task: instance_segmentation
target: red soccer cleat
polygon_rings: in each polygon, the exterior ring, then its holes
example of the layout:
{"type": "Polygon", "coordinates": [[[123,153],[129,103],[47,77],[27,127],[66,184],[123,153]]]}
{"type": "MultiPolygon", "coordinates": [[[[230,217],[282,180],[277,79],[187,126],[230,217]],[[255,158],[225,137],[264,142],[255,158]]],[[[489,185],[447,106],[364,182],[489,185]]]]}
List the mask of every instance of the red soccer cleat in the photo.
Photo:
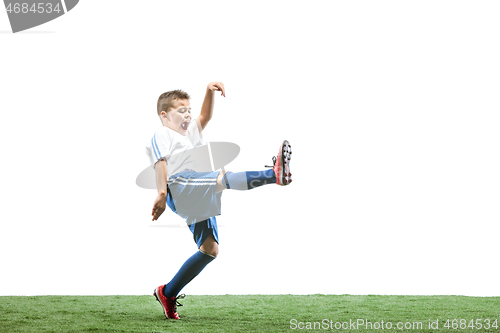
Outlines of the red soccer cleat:
{"type": "Polygon", "coordinates": [[[183,295],[175,296],[168,298],[163,294],[163,290],[166,285],[162,285],[155,289],[153,294],[161,305],[164,311],[164,313],[167,319],[180,319],[177,312],[177,306],[183,306],[177,300],[185,297],[184,293],[183,295]]]}
{"type": "Polygon", "coordinates": [[[291,177],[292,175],[290,171],[290,161],[292,152],[291,150],[291,146],[287,140],[284,140],[279,150],[277,157],[273,157],[273,169],[277,179],[276,183],[282,186],[289,185],[292,181],[291,177]]]}

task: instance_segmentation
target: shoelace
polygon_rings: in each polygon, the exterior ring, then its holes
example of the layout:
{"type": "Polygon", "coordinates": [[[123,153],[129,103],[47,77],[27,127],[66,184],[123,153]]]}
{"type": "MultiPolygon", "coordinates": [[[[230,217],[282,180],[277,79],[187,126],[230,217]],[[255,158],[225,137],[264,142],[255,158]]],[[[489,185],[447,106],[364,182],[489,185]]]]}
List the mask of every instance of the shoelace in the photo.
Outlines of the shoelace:
{"type": "Polygon", "coordinates": [[[177,306],[183,306],[183,305],[179,303],[178,299],[183,299],[185,298],[185,294],[181,294],[174,299],[168,301],[174,303],[172,304],[173,312],[177,312],[177,306]]]}
{"type": "Polygon", "coordinates": [[[274,156],[272,158],[273,162],[273,166],[270,166],[266,165],[263,167],[268,167],[273,168],[276,163],[277,158],[274,156]]]}

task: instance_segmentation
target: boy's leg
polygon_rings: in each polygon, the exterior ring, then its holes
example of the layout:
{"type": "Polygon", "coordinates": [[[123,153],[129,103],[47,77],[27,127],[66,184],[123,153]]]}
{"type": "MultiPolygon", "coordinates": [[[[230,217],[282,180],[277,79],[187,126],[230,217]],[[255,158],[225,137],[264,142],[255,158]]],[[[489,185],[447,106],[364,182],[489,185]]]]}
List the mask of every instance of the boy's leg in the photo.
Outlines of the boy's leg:
{"type": "Polygon", "coordinates": [[[180,319],[177,313],[177,305],[182,305],[177,302],[177,298],[182,298],[185,296],[177,296],[181,289],[186,285],[204,269],[206,265],[212,261],[215,257],[200,251],[198,251],[188,259],[186,261],[181,267],[177,273],[168,284],[160,286],[154,290],[154,295],[163,308],[166,318],[171,319],[180,319]]]}
{"type": "Polygon", "coordinates": [[[168,298],[177,296],[184,286],[186,285],[204,269],[211,261],[215,259],[218,254],[218,245],[213,236],[209,236],[203,243],[198,251],[187,260],[181,267],[177,273],[165,287],[163,291],[164,295],[168,298]]]}
{"type": "Polygon", "coordinates": [[[217,179],[217,187],[218,193],[224,189],[247,190],[255,188],[263,185],[270,184],[287,185],[291,183],[290,161],[292,152],[291,151],[291,146],[287,140],[284,140],[280,147],[277,157],[273,157],[273,164],[272,169],[261,171],[240,172],[236,173],[226,172],[222,170],[217,179]]]}
{"type": "Polygon", "coordinates": [[[203,243],[200,247],[200,251],[213,257],[214,258],[216,258],[218,254],[219,249],[218,248],[218,244],[217,242],[211,234],[203,243]]]}
{"type": "Polygon", "coordinates": [[[168,284],[160,286],[156,288],[154,294],[162,306],[166,317],[172,319],[180,319],[177,313],[177,305],[181,305],[177,302],[177,298],[182,298],[184,295],[177,296],[179,292],[211,262],[218,254],[218,236],[216,220],[213,216],[210,219],[191,225],[190,229],[193,233],[194,239],[200,249],[186,261],[168,284]]]}
{"type": "Polygon", "coordinates": [[[276,184],[277,180],[273,169],[268,169],[261,171],[255,171],[237,172],[235,173],[231,172],[227,172],[222,178],[221,183],[224,189],[241,190],[248,190],[268,184],[276,184]]]}

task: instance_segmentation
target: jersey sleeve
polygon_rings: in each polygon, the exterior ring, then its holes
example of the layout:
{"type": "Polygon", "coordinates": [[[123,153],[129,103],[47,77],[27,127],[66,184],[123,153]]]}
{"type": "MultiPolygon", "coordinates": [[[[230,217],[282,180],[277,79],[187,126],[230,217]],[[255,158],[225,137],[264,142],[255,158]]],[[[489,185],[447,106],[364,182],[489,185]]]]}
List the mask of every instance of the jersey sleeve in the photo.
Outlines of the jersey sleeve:
{"type": "Polygon", "coordinates": [[[159,159],[163,158],[167,159],[171,156],[170,145],[171,141],[167,133],[163,130],[158,130],[153,136],[149,145],[148,146],[150,151],[149,154],[152,166],[154,166],[159,159]]]}

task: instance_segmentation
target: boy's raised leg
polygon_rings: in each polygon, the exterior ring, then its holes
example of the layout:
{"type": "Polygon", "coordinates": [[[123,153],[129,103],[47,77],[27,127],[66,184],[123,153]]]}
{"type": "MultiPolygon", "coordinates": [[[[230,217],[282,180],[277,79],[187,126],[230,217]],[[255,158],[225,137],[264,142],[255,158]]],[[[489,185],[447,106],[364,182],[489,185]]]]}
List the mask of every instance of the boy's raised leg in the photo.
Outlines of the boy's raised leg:
{"type": "Polygon", "coordinates": [[[281,145],[277,156],[273,158],[273,166],[268,166],[272,168],[272,169],[261,171],[240,172],[236,173],[221,171],[217,180],[218,192],[224,189],[245,190],[249,190],[264,185],[269,184],[288,185],[292,182],[290,168],[291,150],[291,146],[287,140],[284,140],[281,145]]]}

